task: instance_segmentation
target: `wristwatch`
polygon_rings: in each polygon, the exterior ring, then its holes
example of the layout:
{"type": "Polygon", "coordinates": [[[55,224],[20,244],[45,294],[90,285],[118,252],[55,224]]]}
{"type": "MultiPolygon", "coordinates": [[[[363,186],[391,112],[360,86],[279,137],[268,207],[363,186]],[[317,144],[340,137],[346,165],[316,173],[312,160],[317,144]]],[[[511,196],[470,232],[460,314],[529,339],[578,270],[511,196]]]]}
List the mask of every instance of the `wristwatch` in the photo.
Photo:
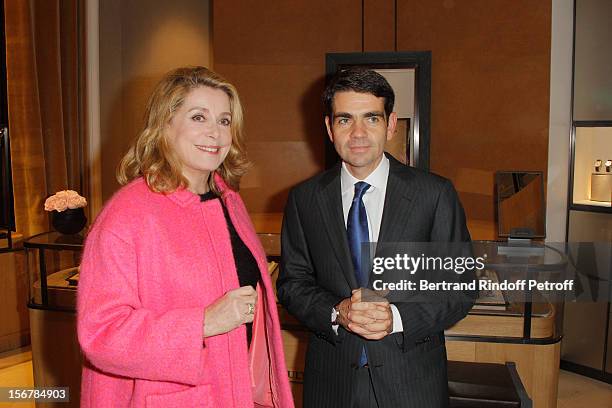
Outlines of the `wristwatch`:
{"type": "Polygon", "coordinates": [[[602,164],[602,160],[598,159],[597,159],[594,164],[595,170],[597,172],[601,171],[600,170],[601,164],[602,164]]]}
{"type": "Polygon", "coordinates": [[[338,319],[339,315],[339,313],[336,309],[335,307],[332,308],[331,317],[331,321],[332,325],[339,325],[338,319]]]}

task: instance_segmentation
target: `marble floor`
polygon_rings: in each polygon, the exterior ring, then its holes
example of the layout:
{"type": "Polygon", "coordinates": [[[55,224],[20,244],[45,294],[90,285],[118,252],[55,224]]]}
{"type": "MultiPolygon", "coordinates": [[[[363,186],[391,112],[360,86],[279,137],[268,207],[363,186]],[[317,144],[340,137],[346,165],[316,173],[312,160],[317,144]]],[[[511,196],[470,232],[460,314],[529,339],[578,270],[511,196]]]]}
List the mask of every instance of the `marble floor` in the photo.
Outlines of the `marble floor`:
{"type": "MultiPolygon", "coordinates": [[[[612,408],[612,385],[608,384],[562,370],[559,379],[558,408],[612,408]]],[[[18,386],[23,387],[33,387],[31,353],[29,349],[25,348],[12,352],[0,354],[0,387],[18,386]]],[[[1,408],[34,408],[34,403],[0,403],[1,408]]]]}

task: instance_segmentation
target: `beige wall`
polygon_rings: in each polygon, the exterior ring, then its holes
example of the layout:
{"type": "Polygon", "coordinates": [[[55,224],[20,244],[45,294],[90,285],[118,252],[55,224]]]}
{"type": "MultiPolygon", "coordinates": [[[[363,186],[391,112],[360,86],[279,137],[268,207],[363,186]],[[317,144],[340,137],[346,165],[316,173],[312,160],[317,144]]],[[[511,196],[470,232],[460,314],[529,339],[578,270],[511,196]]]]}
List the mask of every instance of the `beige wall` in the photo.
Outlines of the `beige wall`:
{"type": "Polygon", "coordinates": [[[115,179],[116,166],[141,127],[145,103],[153,87],[163,74],[173,68],[186,65],[199,65],[210,66],[212,61],[209,0],[174,0],[170,2],[163,0],[104,0],[99,2],[100,123],[100,150],[102,199],[107,200],[119,187],[115,179]]]}

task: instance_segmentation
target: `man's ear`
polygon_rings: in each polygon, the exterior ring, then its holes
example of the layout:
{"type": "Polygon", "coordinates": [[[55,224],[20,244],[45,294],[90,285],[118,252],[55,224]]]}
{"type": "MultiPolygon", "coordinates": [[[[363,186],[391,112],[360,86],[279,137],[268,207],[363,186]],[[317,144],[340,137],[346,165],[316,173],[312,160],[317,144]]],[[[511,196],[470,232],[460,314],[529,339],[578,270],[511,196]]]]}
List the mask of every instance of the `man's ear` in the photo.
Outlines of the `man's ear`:
{"type": "Polygon", "coordinates": [[[387,130],[386,137],[387,141],[391,140],[395,134],[395,132],[397,124],[397,114],[396,112],[392,112],[389,116],[389,117],[387,125],[387,130]]]}
{"type": "Polygon", "coordinates": [[[331,129],[331,126],[330,117],[326,115],[325,118],[325,123],[327,131],[328,136],[330,140],[332,143],[334,142],[333,137],[333,133],[331,129]]]}

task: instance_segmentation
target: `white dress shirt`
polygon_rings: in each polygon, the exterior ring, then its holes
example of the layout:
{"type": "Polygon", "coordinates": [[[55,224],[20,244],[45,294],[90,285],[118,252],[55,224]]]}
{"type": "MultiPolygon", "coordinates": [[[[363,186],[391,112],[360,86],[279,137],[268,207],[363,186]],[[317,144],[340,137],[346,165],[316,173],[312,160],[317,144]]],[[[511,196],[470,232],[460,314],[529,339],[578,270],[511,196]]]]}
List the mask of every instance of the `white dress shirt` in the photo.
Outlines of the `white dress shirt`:
{"type": "MultiPolygon", "coordinates": [[[[357,179],[349,172],[344,162],[342,163],[341,174],[341,188],[343,211],[345,226],[347,225],[348,214],[354,197],[354,184],[363,180],[371,186],[366,191],[363,196],[363,201],[365,206],[368,222],[369,238],[371,242],[377,242],[379,235],[384,205],[390,164],[388,159],[384,154],[382,160],[373,172],[368,175],[364,180],[357,179]]],[[[390,304],[393,316],[393,329],[392,333],[403,332],[403,327],[400,313],[396,306],[392,304],[390,304]]],[[[337,332],[337,325],[335,325],[333,330],[337,332]]]]}

